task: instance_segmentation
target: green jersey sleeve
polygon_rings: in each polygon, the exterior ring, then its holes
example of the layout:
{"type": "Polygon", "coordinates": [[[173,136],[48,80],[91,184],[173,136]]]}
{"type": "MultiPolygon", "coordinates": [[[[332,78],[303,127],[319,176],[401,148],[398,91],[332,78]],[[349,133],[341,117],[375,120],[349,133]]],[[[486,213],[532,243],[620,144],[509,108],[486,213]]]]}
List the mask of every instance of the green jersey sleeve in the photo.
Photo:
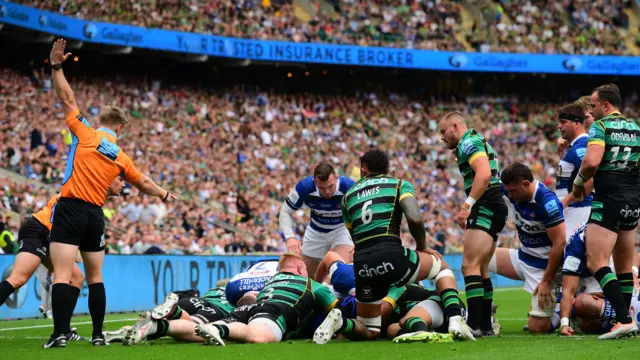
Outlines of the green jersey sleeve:
{"type": "Polygon", "coordinates": [[[416,195],[415,190],[411,183],[403,180],[401,186],[400,191],[400,195],[399,200],[401,200],[409,196],[411,196],[415,197],[416,195]]]}
{"type": "Polygon", "coordinates": [[[596,144],[598,145],[605,146],[605,127],[603,121],[597,121],[591,126],[589,130],[588,145],[596,144]]]}
{"type": "Polygon", "coordinates": [[[458,147],[458,155],[459,163],[467,162],[470,164],[478,158],[483,156],[487,156],[483,142],[479,138],[472,136],[468,136],[458,147]]]}
{"type": "Polygon", "coordinates": [[[322,284],[312,280],[312,290],[316,303],[321,306],[327,312],[331,311],[335,306],[337,304],[338,300],[332,292],[327,287],[322,284]]]}
{"type": "Polygon", "coordinates": [[[387,296],[385,296],[382,300],[390,304],[394,309],[397,307],[397,303],[399,299],[403,296],[406,290],[406,287],[398,287],[392,286],[389,290],[387,296]]]}

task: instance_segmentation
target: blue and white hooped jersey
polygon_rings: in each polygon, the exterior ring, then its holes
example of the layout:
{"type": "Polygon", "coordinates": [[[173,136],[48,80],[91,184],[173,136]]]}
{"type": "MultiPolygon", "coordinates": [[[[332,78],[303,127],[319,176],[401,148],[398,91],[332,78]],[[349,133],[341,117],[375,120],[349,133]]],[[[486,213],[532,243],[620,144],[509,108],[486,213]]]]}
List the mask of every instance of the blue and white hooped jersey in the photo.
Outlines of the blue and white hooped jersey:
{"type": "Polygon", "coordinates": [[[330,279],[330,283],[335,291],[342,297],[355,294],[355,273],[353,264],[346,264],[341,261],[336,261],[330,265],[329,271],[330,279]]]}
{"type": "MultiPolygon", "coordinates": [[[[514,210],[515,220],[519,239],[521,246],[518,252],[519,259],[528,265],[540,269],[546,269],[549,255],[552,245],[551,241],[547,234],[547,229],[563,223],[564,218],[562,205],[555,193],[539,182],[535,181],[535,190],[532,201],[521,203],[515,203],[510,197],[509,200],[514,210]]],[[[501,186],[505,196],[508,192],[501,186]]]]}
{"type": "Polygon", "coordinates": [[[311,221],[308,226],[314,230],[321,233],[327,233],[344,227],[341,204],[344,194],[355,184],[354,181],[346,177],[340,176],[336,185],[336,191],[331,199],[326,199],[321,196],[315,184],[313,176],[309,176],[300,181],[292,192],[288,196],[285,201],[288,206],[294,211],[300,209],[304,204],[311,209],[311,221]]]}
{"type": "Polygon", "coordinates": [[[251,291],[255,291],[259,292],[263,288],[265,283],[269,281],[278,271],[278,261],[270,260],[261,261],[251,266],[245,271],[238,274],[229,281],[226,286],[226,295],[227,299],[231,304],[236,305],[237,301],[246,293],[251,291]]]}
{"type": "MultiPolygon", "coordinates": [[[[582,134],[572,141],[567,150],[564,156],[560,161],[556,180],[556,194],[561,200],[571,192],[573,187],[573,183],[578,173],[587,150],[588,140],[588,134],[582,134]]],[[[593,194],[589,194],[583,201],[571,203],[568,207],[590,207],[593,199],[593,194]]]]}
{"type": "Polygon", "coordinates": [[[572,275],[582,277],[588,277],[592,276],[587,267],[586,256],[586,249],[584,241],[584,233],[588,224],[585,222],[575,231],[571,235],[565,247],[562,269],[562,275],[572,275]]]}

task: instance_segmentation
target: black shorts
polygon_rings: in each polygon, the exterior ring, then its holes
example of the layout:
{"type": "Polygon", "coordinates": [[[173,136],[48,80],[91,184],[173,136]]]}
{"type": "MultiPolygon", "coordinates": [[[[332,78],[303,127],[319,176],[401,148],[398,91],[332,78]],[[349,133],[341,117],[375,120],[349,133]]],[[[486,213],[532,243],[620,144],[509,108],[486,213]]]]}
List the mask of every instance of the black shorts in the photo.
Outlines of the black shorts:
{"type": "Polygon", "coordinates": [[[265,302],[261,302],[249,310],[248,319],[247,324],[258,319],[266,319],[275,323],[280,329],[283,335],[283,339],[288,337],[288,336],[296,331],[299,325],[299,321],[297,313],[293,307],[281,303],[265,302]]]}
{"type": "Polygon", "coordinates": [[[593,223],[603,227],[613,232],[634,230],[637,227],[640,216],[640,196],[636,196],[637,191],[631,191],[624,193],[606,193],[596,192],[592,203],[591,212],[589,218],[588,223],[593,223]]]}
{"type": "Polygon", "coordinates": [[[356,299],[360,302],[374,302],[382,300],[387,294],[392,285],[401,287],[416,280],[419,269],[420,261],[417,252],[403,247],[396,239],[395,242],[388,241],[365,247],[356,248],[354,259],[354,269],[356,280],[356,299]]]}
{"type": "Polygon", "coordinates": [[[22,225],[19,230],[18,235],[19,249],[18,253],[25,252],[38,256],[42,263],[49,255],[49,230],[37,220],[34,217],[30,216],[22,225]]]}
{"type": "Polygon", "coordinates": [[[189,298],[183,298],[178,301],[178,305],[181,309],[189,314],[194,322],[205,324],[210,323],[227,318],[228,314],[214,305],[199,297],[191,297],[189,298]]]}
{"type": "Polygon", "coordinates": [[[250,313],[253,308],[257,306],[257,304],[253,304],[249,305],[245,305],[235,308],[228,317],[221,320],[229,325],[229,323],[238,322],[246,324],[250,321],[249,320],[250,313]]]}
{"type": "Polygon", "coordinates": [[[471,209],[466,225],[467,229],[477,229],[488,233],[496,242],[499,234],[505,227],[508,215],[508,209],[501,192],[499,188],[495,187],[486,190],[482,197],[476,203],[471,209]]]}
{"type": "Polygon", "coordinates": [[[77,199],[61,198],[58,203],[54,206],[52,214],[53,222],[52,230],[50,236],[50,241],[63,243],[78,246],[81,251],[95,252],[104,251],[105,247],[104,232],[105,224],[104,215],[101,207],[77,199]]]}

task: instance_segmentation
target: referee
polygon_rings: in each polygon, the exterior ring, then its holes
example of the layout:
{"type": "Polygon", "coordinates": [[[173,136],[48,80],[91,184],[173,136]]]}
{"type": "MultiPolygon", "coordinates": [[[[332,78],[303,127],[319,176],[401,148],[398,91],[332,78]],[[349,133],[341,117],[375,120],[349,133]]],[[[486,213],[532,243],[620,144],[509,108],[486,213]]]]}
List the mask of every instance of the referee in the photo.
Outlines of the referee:
{"type": "Polygon", "coordinates": [[[52,288],[52,306],[54,321],[54,331],[44,347],[66,347],[65,334],[69,334],[73,307],[79,293],[73,292],[69,284],[78,249],[80,250],[83,259],[89,291],[88,305],[93,324],[92,345],[107,345],[102,332],[106,306],[106,296],[102,277],[105,243],[103,235],[105,224],[102,208],[106,199],[108,187],[118,175],[123,174],[126,181],[134,185],[143,193],[160,198],[164,201],[178,199],[157,185],[148,177],[138,171],[131,160],[116,144],[117,138],[128,121],[125,111],[117,107],[105,106],[99,116],[98,129],[91,128],[90,124],[79,112],[73,93],[61,69],[62,63],[70,57],[70,53],[64,54],[66,40],[60,39],[54,43],[50,56],[50,62],[52,69],[52,82],[58,98],[65,111],[66,123],[72,134],[72,141],[63,181],[60,200],[52,212],[52,229],[50,235],[50,254],[54,270],[54,284],[52,288]]]}

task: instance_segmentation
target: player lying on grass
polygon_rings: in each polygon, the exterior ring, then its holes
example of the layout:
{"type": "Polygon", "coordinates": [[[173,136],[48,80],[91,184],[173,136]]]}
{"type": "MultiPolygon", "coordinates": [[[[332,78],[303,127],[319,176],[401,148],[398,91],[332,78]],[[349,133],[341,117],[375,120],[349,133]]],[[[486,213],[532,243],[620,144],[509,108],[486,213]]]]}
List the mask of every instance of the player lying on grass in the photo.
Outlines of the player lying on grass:
{"type": "Polygon", "coordinates": [[[204,342],[202,338],[194,336],[195,326],[223,319],[229,316],[235,307],[226,300],[225,288],[212,288],[201,297],[193,296],[196,294],[182,294],[172,293],[168,294],[165,302],[151,311],[145,311],[140,314],[140,319],[130,328],[125,331],[121,329],[117,332],[105,334],[108,341],[123,339],[123,345],[134,345],[145,340],[153,340],[168,336],[180,341],[191,342],[204,342]]]}
{"type": "MultiPolygon", "coordinates": [[[[605,334],[611,331],[617,322],[615,312],[608,300],[606,300],[603,292],[598,282],[589,271],[587,265],[584,237],[587,226],[586,222],[573,233],[566,247],[562,271],[563,275],[562,286],[562,298],[560,304],[561,327],[560,335],[570,336],[574,334],[574,330],[570,323],[572,313],[579,321],[578,325],[584,333],[593,334],[605,334]]],[[[640,303],[638,297],[638,288],[637,275],[634,274],[636,280],[634,283],[635,291],[631,299],[631,308],[632,318],[636,323],[640,322],[636,313],[640,310],[640,303]]],[[[636,254],[633,270],[635,274],[640,263],[640,254],[636,254]]],[[[612,268],[616,265],[611,263],[612,268]]]]}
{"type": "MultiPolygon", "coordinates": [[[[338,300],[327,287],[307,277],[306,266],[300,255],[296,253],[288,253],[282,256],[279,265],[280,270],[265,286],[257,297],[257,304],[249,309],[243,321],[226,322],[217,322],[213,324],[197,325],[196,330],[196,335],[205,338],[205,345],[224,345],[224,340],[252,343],[273,343],[288,339],[299,337],[303,331],[314,310],[328,312],[336,306],[338,300]]],[[[362,324],[350,319],[345,319],[343,333],[361,337],[366,329],[362,324]]]]}

